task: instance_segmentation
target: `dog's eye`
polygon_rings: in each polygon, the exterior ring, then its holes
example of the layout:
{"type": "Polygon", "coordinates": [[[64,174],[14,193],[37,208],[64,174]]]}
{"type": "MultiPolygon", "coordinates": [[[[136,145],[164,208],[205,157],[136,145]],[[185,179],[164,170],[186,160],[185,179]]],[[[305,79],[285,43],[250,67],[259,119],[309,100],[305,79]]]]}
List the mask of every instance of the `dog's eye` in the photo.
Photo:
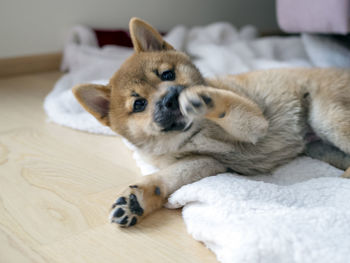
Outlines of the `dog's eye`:
{"type": "Polygon", "coordinates": [[[147,105],[147,100],[142,98],[143,99],[139,99],[135,100],[133,107],[133,112],[140,112],[144,111],[147,105]]]}
{"type": "Polygon", "coordinates": [[[168,71],[164,71],[160,76],[161,80],[164,81],[171,81],[175,80],[175,72],[172,70],[166,70],[168,71]]]}

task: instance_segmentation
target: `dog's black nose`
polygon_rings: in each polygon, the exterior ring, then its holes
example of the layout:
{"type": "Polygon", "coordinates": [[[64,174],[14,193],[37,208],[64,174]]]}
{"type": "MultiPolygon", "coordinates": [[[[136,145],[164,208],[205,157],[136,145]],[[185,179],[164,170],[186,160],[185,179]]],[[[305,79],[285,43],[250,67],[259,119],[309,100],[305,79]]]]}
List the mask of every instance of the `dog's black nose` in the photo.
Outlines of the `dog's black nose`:
{"type": "Polygon", "coordinates": [[[162,101],[163,106],[169,110],[175,110],[179,109],[179,107],[178,98],[180,93],[184,87],[182,86],[174,86],[170,87],[168,92],[164,97],[162,101]]]}
{"type": "Polygon", "coordinates": [[[184,129],[186,125],[183,119],[183,116],[180,110],[178,99],[181,92],[184,88],[183,86],[172,86],[167,89],[165,96],[158,100],[155,105],[154,116],[154,121],[161,127],[163,132],[175,131],[179,131],[184,129]]]}

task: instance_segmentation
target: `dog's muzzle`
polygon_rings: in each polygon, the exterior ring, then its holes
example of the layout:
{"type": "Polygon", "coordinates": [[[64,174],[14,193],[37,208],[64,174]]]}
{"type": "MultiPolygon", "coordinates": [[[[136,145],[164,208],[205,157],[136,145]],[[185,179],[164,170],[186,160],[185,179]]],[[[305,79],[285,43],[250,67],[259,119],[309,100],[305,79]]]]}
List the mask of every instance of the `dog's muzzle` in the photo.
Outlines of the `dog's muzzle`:
{"type": "Polygon", "coordinates": [[[161,127],[163,132],[171,131],[182,130],[186,127],[186,123],[185,119],[180,110],[179,103],[179,96],[181,92],[184,88],[183,86],[172,86],[168,88],[167,92],[161,99],[156,102],[154,116],[154,121],[161,127]]]}

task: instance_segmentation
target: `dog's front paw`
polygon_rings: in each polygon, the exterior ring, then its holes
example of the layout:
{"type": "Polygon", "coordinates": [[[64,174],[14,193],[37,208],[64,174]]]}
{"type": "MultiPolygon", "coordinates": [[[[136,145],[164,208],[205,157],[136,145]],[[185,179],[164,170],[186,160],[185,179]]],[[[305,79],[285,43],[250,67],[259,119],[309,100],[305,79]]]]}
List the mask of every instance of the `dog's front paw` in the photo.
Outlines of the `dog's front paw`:
{"type": "Polygon", "coordinates": [[[115,223],[122,227],[129,227],[134,225],[143,219],[143,217],[156,209],[160,208],[164,202],[164,198],[159,186],[156,186],[152,184],[147,185],[143,185],[132,185],[127,188],[120,196],[112,206],[109,218],[111,223],[115,223]]]}
{"type": "Polygon", "coordinates": [[[185,90],[180,94],[179,101],[181,112],[185,115],[189,117],[194,118],[202,117],[207,113],[208,109],[212,107],[213,106],[213,102],[211,97],[209,93],[204,90],[206,89],[201,86],[197,86],[199,87],[192,87],[185,90]]]}
{"type": "Polygon", "coordinates": [[[111,223],[116,223],[123,227],[127,227],[135,225],[140,219],[140,218],[144,213],[144,209],[140,202],[139,203],[140,195],[138,199],[137,194],[136,194],[130,191],[130,193],[126,193],[125,196],[123,196],[119,197],[113,205],[112,208],[110,215],[110,219],[111,223]]]}

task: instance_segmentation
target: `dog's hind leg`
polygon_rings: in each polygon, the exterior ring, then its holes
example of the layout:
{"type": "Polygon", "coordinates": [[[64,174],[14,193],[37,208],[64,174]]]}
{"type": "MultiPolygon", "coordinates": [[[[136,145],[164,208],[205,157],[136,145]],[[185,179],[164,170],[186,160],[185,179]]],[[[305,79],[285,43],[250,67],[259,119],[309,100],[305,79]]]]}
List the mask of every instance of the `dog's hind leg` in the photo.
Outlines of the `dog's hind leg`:
{"type": "Polygon", "coordinates": [[[335,79],[333,75],[333,82],[327,81],[329,82],[321,83],[315,87],[310,86],[309,103],[309,119],[308,121],[313,130],[319,137],[335,146],[344,152],[350,155],[350,72],[345,72],[341,73],[335,74],[335,79]]]}
{"type": "Polygon", "coordinates": [[[342,176],[344,178],[350,178],[350,167],[348,168],[347,169],[342,176]]]}
{"type": "Polygon", "coordinates": [[[320,85],[313,89],[310,89],[309,124],[317,135],[325,141],[330,143],[323,144],[323,148],[327,148],[321,154],[319,149],[321,145],[309,145],[309,149],[306,150],[313,155],[317,155],[326,161],[341,169],[346,170],[343,177],[350,177],[350,165],[349,161],[350,149],[350,81],[349,72],[345,72],[344,74],[337,75],[333,82],[329,83],[325,86],[320,85]]]}
{"type": "Polygon", "coordinates": [[[330,101],[313,101],[310,110],[310,115],[309,122],[312,128],[317,135],[324,140],[329,142],[344,152],[350,155],[350,98],[347,103],[341,104],[336,102],[330,101]]]}
{"type": "Polygon", "coordinates": [[[304,153],[308,156],[312,158],[320,160],[328,163],[340,169],[345,170],[349,167],[350,167],[350,155],[345,153],[336,147],[320,140],[316,141],[314,141],[307,144],[304,153]]]}

